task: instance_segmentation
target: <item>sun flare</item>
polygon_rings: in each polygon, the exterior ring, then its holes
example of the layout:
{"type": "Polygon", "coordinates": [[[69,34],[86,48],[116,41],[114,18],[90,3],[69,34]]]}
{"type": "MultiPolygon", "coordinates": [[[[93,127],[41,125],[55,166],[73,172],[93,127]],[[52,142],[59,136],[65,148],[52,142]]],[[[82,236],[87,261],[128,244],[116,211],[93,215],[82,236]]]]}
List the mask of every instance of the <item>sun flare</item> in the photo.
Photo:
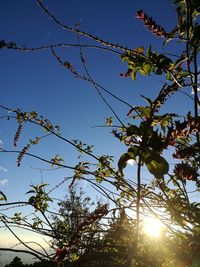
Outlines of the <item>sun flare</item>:
{"type": "Polygon", "coordinates": [[[144,219],[143,229],[146,234],[152,237],[157,238],[160,236],[163,228],[163,225],[161,221],[154,217],[148,217],[144,219]]]}

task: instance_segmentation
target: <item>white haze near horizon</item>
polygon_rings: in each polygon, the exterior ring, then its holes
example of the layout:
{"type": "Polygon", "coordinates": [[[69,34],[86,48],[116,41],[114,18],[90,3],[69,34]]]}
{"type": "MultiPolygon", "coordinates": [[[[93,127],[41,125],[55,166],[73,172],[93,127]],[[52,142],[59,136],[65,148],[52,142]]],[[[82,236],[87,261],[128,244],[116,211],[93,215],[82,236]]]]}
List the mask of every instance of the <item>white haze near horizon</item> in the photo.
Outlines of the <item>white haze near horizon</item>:
{"type": "MultiPolygon", "coordinates": [[[[4,267],[6,263],[7,264],[11,262],[13,258],[17,256],[21,259],[24,264],[29,264],[34,262],[38,260],[31,255],[24,253],[20,253],[4,251],[0,251],[0,267],[4,267]]],[[[15,249],[25,249],[24,246],[20,245],[14,246],[19,243],[17,239],[9,232],[1,229],[0,232],[0,247],[9,248],[13,247],[15,249]]],[[[30,233],[23,233],[20,231],[15,231],[16,234],[25,242],[35,242],[41,245],[42,246],[48,251],[49,248],[47,243],[48,241],[46,237],[44,241],[44,238],[41,236],[36,234],[30,233]]],[[[35,244],[32,244],[31,247],[39,251],[41,248],[35,244]]]]}

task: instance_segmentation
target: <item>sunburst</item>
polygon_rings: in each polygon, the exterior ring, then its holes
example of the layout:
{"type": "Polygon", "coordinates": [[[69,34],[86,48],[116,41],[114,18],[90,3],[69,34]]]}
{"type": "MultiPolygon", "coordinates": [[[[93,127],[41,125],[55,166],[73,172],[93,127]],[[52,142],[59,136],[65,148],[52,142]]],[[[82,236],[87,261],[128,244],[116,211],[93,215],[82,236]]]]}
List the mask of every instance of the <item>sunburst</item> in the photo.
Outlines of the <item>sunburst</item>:
{"type": "Polygon", "coordinates": [[[146,217],[144,220],[143,226],[143,230],[146,235],[147,233],[147,235],[155,238],[159,238],[159,236],[160,236],[164,226],[162,222],[158,219],[154,217],[146,217]]]}

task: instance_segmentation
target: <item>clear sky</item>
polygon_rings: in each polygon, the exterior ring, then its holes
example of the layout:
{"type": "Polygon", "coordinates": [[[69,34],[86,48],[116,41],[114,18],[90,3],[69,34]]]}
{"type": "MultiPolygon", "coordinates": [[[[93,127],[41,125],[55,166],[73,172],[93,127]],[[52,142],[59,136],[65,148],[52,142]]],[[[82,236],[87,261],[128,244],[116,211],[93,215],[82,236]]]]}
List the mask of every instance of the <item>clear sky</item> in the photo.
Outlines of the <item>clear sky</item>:
{"type": "MultiPolygon", "coordinates": [[[[86,82],[75,79],[71,74],[56,62],[50,51],[30,52],[26,53],[12,50],[0,49],[1,69],[0,82],[1,92],[1,104],[13,108],[20,108],[25,111],[36,111],[56,124],[61,125],[63,135],[70,139],[79,139],[86,143],[95,145],[95,151],[96,155],[105,154],[112,154],[117,158],[127,149],[110,135],[111,129],[97,128],[93,126],[104,125],[105,117],[114,116],[102,101],[92,86],[86,82]]],[[[172,8],[172,1],[168,0],[108,0],[83,0],[60,0],[56,1],[46,0],[45,3],[53,13],[57,17],[65,24],[72,26],[79,22],[81,29],[101,38],[116,43],[120,43],[130,48],[142,46],[148,49],[149,45],[163,53],[163,40],[156,37],[145,28],[142,22],[134,18],[137,10],[142,9],[162,25],[167,31],[171,30],[176,23],[176,15],[172,8]]],[[[1,39],[16,42],[18,46],[37,47],[43,45],[55,43],[78,43],[75,35],[60,28],[44,13],[34,0],[20,0],[16,1],[0,0],[1,15],[0,19],[1,39]]],[[[165,77],[138,77],[137,81],[121,78],[119,74],[127,70],[126,64],[122,62],[118,55],[93,49],[84,49],[87,64],[91,74],[96,81],[115,94],[133,105],[138,105],[144,103],[140,96],[141,94],[153,98],[161,87],[165,77]]],[[[41,182],[41,175],[45,182],[55,185],[70,174],[66,171],[43,171],[42,175],[36,168],[47,168],[49,167],[27,157],[22,161],[22,166],[18,168],[16,162],[17,155],[0,154],[0,190],[6,193],[9,201],[26,198],[25,193],[31,183],[35,184],[41,182]]],[[[77,154],[71,147],[61,142],[57,142],[53,137],[43,141],[37,146],[33,147],[30,152],[43,156],[49,159],[57,154],[61,154],[68,165],[72,165],[77,159],[77,154]]],[[[12,144],[17,125],[8,121],[1,120],[0,129],[0,138],[4,148],[13,149],[12,144]]],[[[55,50],[65,60],[70,61],[83,74],[83,70],[80,60],[79,50],[74,48],[63,48],[55,50]]],[[[170,110],[184,112],[190,108],[191,102],[185,96],[180,94],[177,99],[174,99],[167,104],[165,111],[170,110]]],[[[34,138],[38,133],[38,129],[34,127],[27,127],[20,138],[18,148],[22,149],[27,143],[30,138],[34,138]]],[[[126,122],[127,107],[105,95],[110,103],[120,116],[120,118],[126,122]]],[[[175,53],[179,52],[178,44],[167,45],[166,50],[175,53]]],[[[86,44],[95,44],[81,36],[81,43],[86,44]]],[[[66,194],[65,187],[60,197],[66,194]]]]}

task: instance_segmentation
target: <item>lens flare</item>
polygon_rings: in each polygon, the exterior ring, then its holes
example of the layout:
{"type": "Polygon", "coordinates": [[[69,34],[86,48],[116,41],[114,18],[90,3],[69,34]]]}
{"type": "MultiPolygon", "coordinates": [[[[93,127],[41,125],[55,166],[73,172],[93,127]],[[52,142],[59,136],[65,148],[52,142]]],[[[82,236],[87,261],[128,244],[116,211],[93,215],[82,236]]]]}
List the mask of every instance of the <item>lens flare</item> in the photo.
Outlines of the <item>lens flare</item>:
{"type": "Polygon", "coordinates": [[[163,227],[163,225],[161,221],[154,217],[148,217],[144,219],[143,229],[144,233],[145,233],[149,236],[151,237],[158,238],[161,234],[163,227]]]}

